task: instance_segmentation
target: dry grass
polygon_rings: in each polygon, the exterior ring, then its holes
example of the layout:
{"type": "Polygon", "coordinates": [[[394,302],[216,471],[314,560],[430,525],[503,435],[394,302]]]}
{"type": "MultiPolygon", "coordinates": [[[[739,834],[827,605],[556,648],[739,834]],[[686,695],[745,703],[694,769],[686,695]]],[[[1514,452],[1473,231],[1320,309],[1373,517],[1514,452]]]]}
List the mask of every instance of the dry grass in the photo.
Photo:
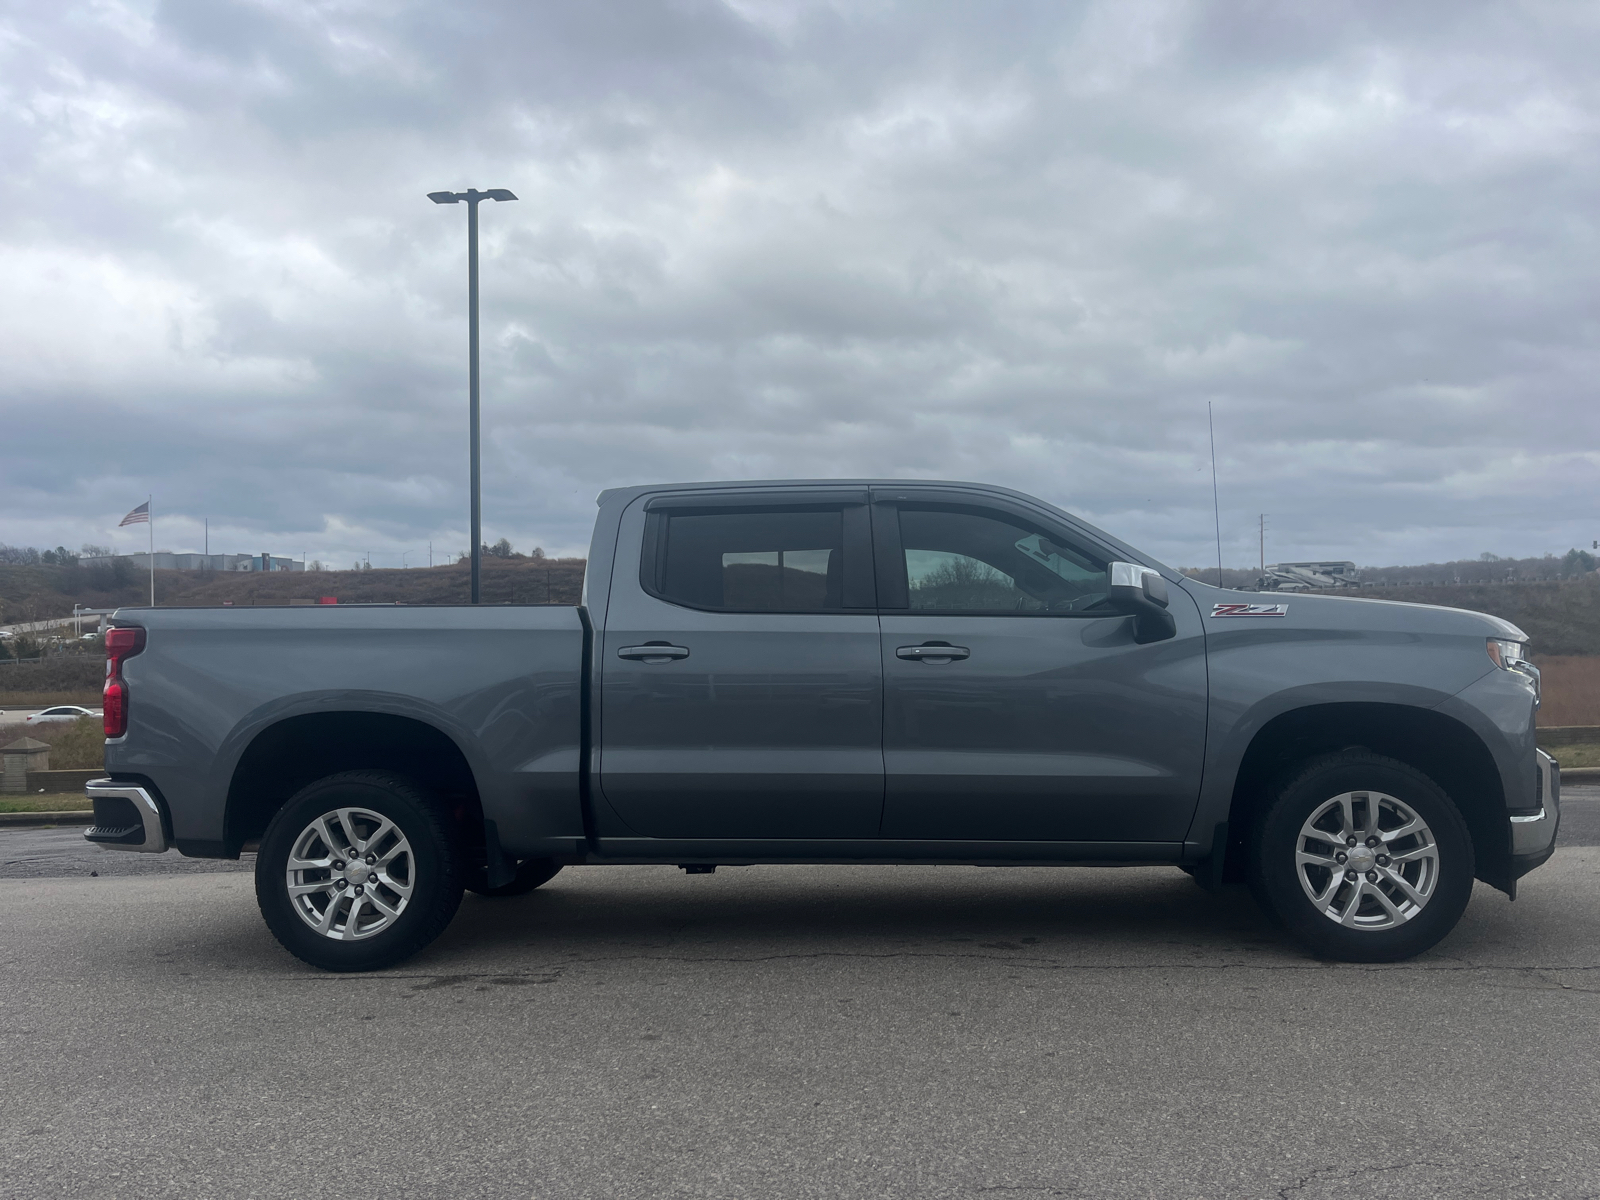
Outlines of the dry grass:
{"type": "Polygon", "coordinates": [[[100,769],[104,767],[105,734],[101,717],[84,717],[73,723],[57,725],[52,731],[49,739],[52,749],[50,756],[52,770],[100,769]]]}
{"type": "Polygon", "coordinates": [[[1554,657],[1600,655],[1600,583],[1591,577],[1577,580],[1529,582],[1520,584],[1392,587],[1360,590],[1354,594],[1379,599],[1447,606],[1492,614],[1521,627],[1529,636],[1534,649],[1554,657]]]}
{"type": "Polygon", "coordinates": [[[78,770],[99,769],[104,766],[104,747],[105,741],[102,718],[86,717],[71,723],[64,722],[33,726],[7,726],[4,734],[0,736],[0,745],[26,737],[50,745],[50,770],[78,770]]]}
{"type": "Polygon", "coordinates": [[[97,690],[103,685],[106,661],[103,651],[97,649],[91,653],[72,654],[32,661],[0,661],[0,694],[78,692],[97,690]]]}
{"type": "Polygon", "coordinates": [[[1539,726],[1600,726],[1600,656],[1537,656],[1534,661],[1542,673],[1542,703],[1538,716],[1539,726]]]}

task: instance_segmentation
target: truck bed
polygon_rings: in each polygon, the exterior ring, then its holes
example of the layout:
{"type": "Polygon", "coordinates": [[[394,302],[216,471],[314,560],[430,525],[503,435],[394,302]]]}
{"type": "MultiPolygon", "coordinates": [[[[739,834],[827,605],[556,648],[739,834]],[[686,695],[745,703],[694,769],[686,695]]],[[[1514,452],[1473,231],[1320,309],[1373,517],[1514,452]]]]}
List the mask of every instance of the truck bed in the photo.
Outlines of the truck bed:
{"type": "MultiPolygon", "coordinates": [[[[585,628],[577,607],[528,606],[428,607],[342,605],[203,609],[121,609],[117,620],[144,626],[147,647],[123,666],[138,737],[107,742],[107,766],[113,777],[153,781],[169,807],[172,843],[185,853],[233,856],[249,834],[226,826],[224,800],[261,778],[304,774],[316,765],[275,758],[269,727],[282,731],[287,718],[360,713],[361,737],[382,726],[403,742],[410,722],[442,732],[467,762],[485,818],[494,821],[501,841],[524,852],[553,838],[581,841],[583,830],[578,791],[585,628]]],[[[413,751],[425,750],[427,737],[418,729],[413,751]]]]}

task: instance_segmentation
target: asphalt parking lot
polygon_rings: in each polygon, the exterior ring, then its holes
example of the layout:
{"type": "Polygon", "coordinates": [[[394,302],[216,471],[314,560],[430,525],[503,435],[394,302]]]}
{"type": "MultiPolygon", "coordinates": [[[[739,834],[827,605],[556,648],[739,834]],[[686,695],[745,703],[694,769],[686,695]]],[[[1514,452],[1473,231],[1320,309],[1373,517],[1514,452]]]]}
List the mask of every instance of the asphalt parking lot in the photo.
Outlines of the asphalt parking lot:
{"type": "Polygon", "coordinates": [[[799,867],[724,868],[706,877],[656,867],[570,868],[537,893],[510,901],[468,898],[450,931],[418,959],[377,976],[329,976],[303,966],[276,947],[257,915],[247,866],[98,852],[71,830],[0,831],[0,1082],[0,1196],[591,1197],[1586,1197],[1600,1194],[1600,788],[1570,790],[1557,858],[1526,880],[1516,904],[1480,885],[1462,925],[1436,950],[1413,962],[1377,968],[1317,963],[1289,946],[1242,891],[1209,897],[1176,870],[799,867]]]}

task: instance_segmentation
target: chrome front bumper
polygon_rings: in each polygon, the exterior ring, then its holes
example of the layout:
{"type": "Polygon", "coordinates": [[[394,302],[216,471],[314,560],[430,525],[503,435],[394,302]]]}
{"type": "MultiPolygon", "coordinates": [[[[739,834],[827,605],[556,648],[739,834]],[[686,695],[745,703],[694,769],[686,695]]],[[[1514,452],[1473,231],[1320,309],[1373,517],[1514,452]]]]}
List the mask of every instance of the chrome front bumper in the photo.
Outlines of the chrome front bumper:
{"type": "Polygon", "coordinates": [[[95,810],[97,822],[84,832],[85,839],[106,848],[148,853],[161,853],[168,849],[160,805],[147,789],[107,779],[98,779],[87,782],[86,793],[95,810]]]}
{"type": "Polygon", "coordinates": [[[1558,762],[1542,750],[1537,750],[1536,755],[1538,778],[1537,798],[1541,806],[1536,814],[1510,816],[1510,823],[1513,859],[1523,859],[1545,854],[1551,849],[1559,823],[1560,793],[1560,775],[1558,762]]]}

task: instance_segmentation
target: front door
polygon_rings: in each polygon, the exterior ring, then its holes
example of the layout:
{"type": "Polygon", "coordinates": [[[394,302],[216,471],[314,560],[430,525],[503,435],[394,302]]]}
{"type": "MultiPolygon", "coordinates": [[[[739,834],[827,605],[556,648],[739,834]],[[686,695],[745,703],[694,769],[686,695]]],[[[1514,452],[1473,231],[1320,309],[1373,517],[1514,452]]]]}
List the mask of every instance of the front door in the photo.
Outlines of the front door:
{"type": "Polygon", "coordinates": [[[1197,801],[1205,740],[1206,682],[1203,635],[1197,610],[1185,591],[1171,589],[1177,637],[1141,646],[1133,641],[1133,621],[1106,606],[1108,551],[1026,509],[916,502],[909,498],[875,506],[885,693],[886,837],[1007,841],[1176,842],[1183,840],[1197,801]]]}
{"type": "Polygon", "coordinates": [[[673,494],[625,515],[603,641],[600,775],[603,798],[624,826],[601,834],[680,839],[839,839],[877,836],[883,805],[882,682],[865,491],[820,498],[673,494]]]}

